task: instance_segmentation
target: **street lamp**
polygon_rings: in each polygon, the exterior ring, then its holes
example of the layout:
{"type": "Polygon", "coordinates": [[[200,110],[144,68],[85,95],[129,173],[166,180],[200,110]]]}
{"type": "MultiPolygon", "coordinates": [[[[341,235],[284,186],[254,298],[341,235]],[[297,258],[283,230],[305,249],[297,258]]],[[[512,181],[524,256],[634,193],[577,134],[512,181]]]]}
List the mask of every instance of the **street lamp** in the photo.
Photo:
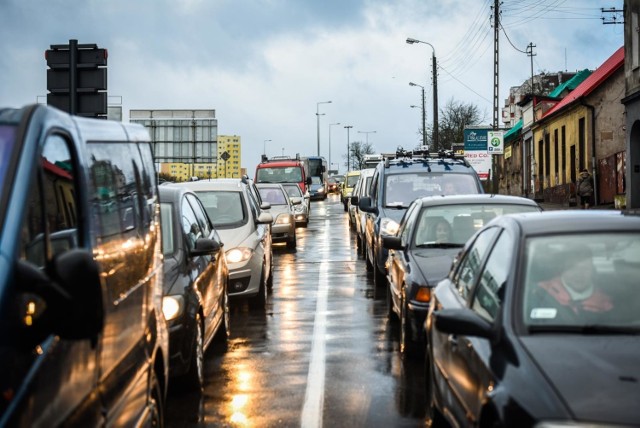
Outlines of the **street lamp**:
{"type": "MultiPolygon", "coordinates": [[[[426,121],[425,100],[425,88],[422,86],[412,82],[408,82],[410,86],[416,86],[421,88],[422,96],[422,126],[423,142],[423,146],[427,146],[426,133],[426,121]]],[[[436,149],[435,143],[434,145],[434,149],[436,149]]]]}
{"type": "Polygon", "coordinates": [[[340,123],[331,123],[333,124],[329,124],[329,134],[328,145],[329,143],[328,162],[331,170],[331,131],[331,127],[336,125],[340,125],[340,123]]]}
{"type": "Polygon", "coordinates": [[[369,143],[368,140],[368,135],[371,133],[376,133],[376,131],[358,131],[356,132],[366,134],[366,141],[367,147],[369,143]]]}
{"type": "Polygon", "coordinates": [[[317,110],[316,114],[317,118],[317,156],[320,156],[320,120],[319,105],[322,104],[328,103],[332,103],[332,101],[325,101],[323,102],[317,102],[317,110]]]}
{"type": "Polygon", "coordinates": [[[434,149],[438,150],[439,146],[438,115],[438,103],[437,80],[437,67],[435,49],[432,44],[426,42],[411,38],[407,38],[406,41],[407,44],[411,44],[420,43],[428,45],[432,48],[432,64],[433,98],[433,139],[434,149]]]}
{"type": "Polygon", "coordinates": [[[266,142],[270,142],[273,140],[269,139],[267,139],[263,141],[263,154],[266,155],[266,142]]]}
{"type": "Polygon", "coordinates": [[[347,174],[350,170],[350,150],[349,133],[350,129],[354,126],[349,125],[345,125],[344,128],[347,129],[347,174]]]}

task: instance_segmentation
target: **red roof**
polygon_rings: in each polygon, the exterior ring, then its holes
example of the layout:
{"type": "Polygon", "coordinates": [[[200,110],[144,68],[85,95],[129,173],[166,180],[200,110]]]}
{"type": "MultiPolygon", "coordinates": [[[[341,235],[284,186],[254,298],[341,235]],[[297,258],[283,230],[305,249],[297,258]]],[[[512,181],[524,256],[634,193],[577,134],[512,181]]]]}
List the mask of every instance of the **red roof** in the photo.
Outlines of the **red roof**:
{"type": "Polygon", "coordinates": [[[545,113],[543,119],[552,115],[577,100],[588,95],[601,85],[605,81],[617,70],[624,65],[624,46],[622,46],[598,68],[579,85],[557,104],[545,113]]]}

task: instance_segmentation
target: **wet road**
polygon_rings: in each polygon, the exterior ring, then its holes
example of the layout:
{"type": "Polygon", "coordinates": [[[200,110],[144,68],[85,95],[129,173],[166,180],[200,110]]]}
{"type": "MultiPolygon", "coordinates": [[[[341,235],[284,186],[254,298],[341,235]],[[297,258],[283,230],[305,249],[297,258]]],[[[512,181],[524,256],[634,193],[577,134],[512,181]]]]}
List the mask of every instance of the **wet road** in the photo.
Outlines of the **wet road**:
{"type": "Polygon", "coordinates": [[[265,311],[250,310],[246,304],[237,303],[232,306],[231,323],[232,335],[226,349],[211,347],[205,357],[205,387],[202,395],[171,390],[167,401],[166,422],[168,427],[401,427],[424,427],[424,405],[422,360],[402,359],[398,351],[398,324],[388,322],[383,291],[375,292],[372,278],[365,270],[365,261],[356,254],[354,234],[349,231],[347,217],[337,195],[331,195],[326,201],[312,202],[311,217],[308,228],[297,228],[297,250],[292,252],[279,245],[274,246],[274,285],[265,311]]]}

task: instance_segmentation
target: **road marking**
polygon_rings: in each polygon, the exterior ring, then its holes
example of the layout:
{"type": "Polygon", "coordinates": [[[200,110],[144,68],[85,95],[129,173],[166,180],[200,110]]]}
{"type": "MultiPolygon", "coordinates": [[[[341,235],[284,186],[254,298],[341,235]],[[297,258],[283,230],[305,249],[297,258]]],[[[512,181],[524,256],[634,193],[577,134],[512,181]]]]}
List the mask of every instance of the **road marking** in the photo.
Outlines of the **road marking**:
{"type": "MultiPolygon", "coordinates": [[[[329,285],[328,273],[329,267],[329,263],[325,261],[320,264],[319,275],[318,290],[310,359],[309,369],[305,394],[305,398],[301,418],[301,427],[306,428],[315,428],[323,426],[323,413],[325,374],[326,352],[326,322],[327,300],[329,285]]],[[[329,227],[325,227],[326,240],[327,239],[329,227]]]]}

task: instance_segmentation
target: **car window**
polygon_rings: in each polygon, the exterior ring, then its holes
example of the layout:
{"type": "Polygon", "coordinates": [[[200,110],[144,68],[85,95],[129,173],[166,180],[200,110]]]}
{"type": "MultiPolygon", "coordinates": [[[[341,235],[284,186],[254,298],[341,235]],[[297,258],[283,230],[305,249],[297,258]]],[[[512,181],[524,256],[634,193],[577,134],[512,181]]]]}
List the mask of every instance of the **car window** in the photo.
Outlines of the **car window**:
{"type": "Polygon", "coordinates": [[[273,187],[259,187],[258,189],[263,200],[273,205],[288,205],[288,201],[285,195],[281,189],[273,187]]]}
{"type": "Polygon", "coordinates": [[[488,321],[492,322],[496,317],[503,301],[504,294],[503,290],[512,261],[514,244],[514,240],[508,231],[504,230],[500,235],[492,249],[488,258],[475,291],[472,305],[472,309],[488,321]]]}
{"type": "Polygon", "coordinates": [[[481,269],[483,261],[492,242],[498,230],[495,226],[482,231],[476,238],[473,243],[463,255],[463,259],[459,262],[454,279],[459,294],[465,301],[469,298],[473,287],[481,269]]]}
{"type": "Polygon", "coordinates": [[[287,185],[285,186],[283,185],[289,196],[294,197],[303,197],[302,193],[300,189],[297,185],[287,185]]]}
{"type": "Polygon", "coordinates": [[[233,191],[208,190],[206,191],[198,191],[196,192],[215,228],[223,228],[246,223],[247,219],[247,213],[242,198],[241,192],[233,191]]]}
{"type": "Polygon", "coordinates": [[[21,240],[20,246],[21,250],[20,258],[42,268],[56,255],[77,246],[79,238],[77,227],[78,209],[76,202],[75,163],[72,157],[67,139],[63,136],[54,134],[47,137],[43,150],[40,166],[40,170],[34,177],[29,194],[29,203],[22,223],[21,240]],[[39,180],[34,178],[42,176],[42,188],[39,180]]]}
{"type": "Polygon", "coordinates": [[[186,197],[190,204],[194,212],[205,237],[209,237],[211,233],[212,227],[208,216],[203,207],[201,203],[196,196],[187,193],[186,197]]]}
{"type": "Polygon", "coordinates": [[[185,243],[188,250],[194,249],[196,240],[202,237],[203,235],[197,218],[186,198],[183,198],[180,203],[181,207],[180,211],[181,215],[181,223],[182,229],[185,239],[185,243]]]}
{"type": "Polygon", "coordinates": [[[415,213],[417,209],[417,204],[412,204],[404,215],[402,221],[400,222],[401,228],[398,233],[401,239],[402,244],[406,246],[411,242],[411,235],[414,230],[414,226],[416,218],[415,213]]]}

